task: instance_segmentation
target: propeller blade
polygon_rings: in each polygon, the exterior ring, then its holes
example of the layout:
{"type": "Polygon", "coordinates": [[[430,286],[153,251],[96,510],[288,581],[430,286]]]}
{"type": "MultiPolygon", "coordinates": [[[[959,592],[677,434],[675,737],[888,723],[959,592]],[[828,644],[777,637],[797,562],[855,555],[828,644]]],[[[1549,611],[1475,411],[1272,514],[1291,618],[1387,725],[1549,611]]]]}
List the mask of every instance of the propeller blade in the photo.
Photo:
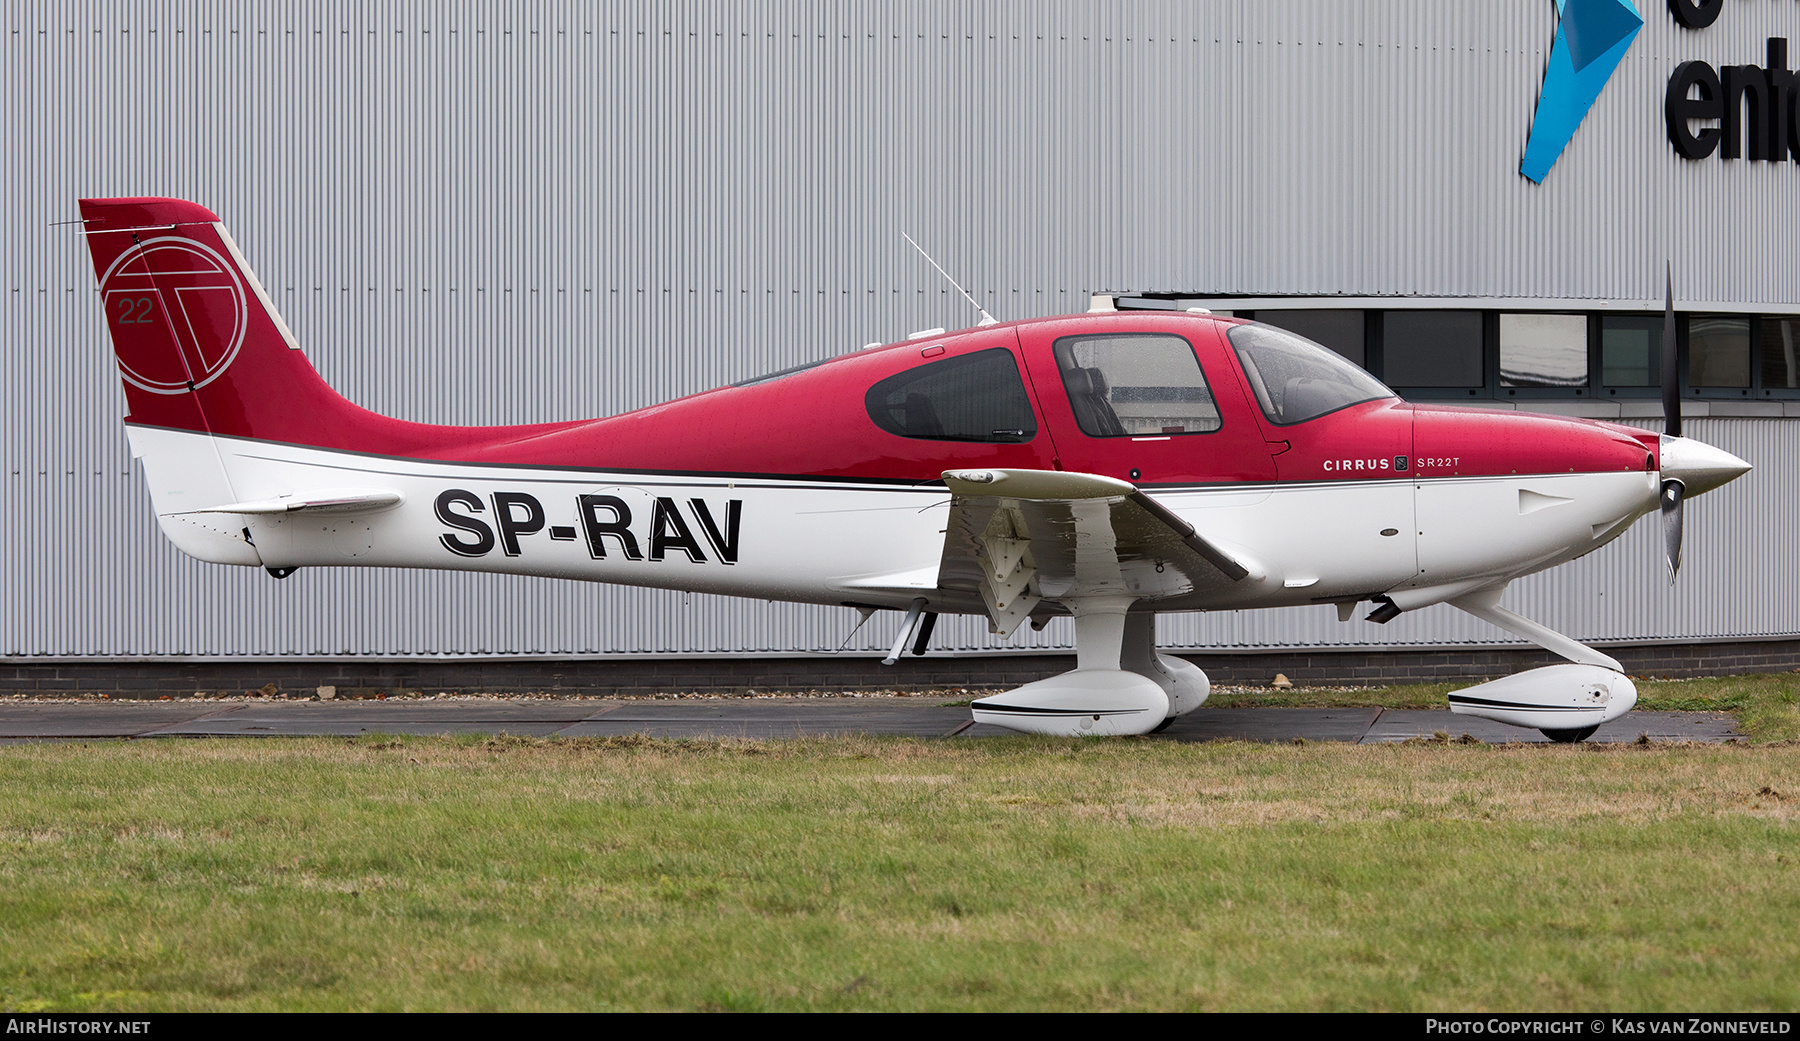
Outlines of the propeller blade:
{"type": "Polygon", "coordinates": [[[1666,271],[1666,290],[1661,359],[1661,377],[1662,403],[1665,415],[1665,433],[1672,437],[1681,437],[1681,422],[1678,365],[1672,291],[1672,263],[1666,271]]]}
{"type": "Polygon", "coordinates": [[[1671,582],[1675,580],[1681,563],[1683,520],[1684,486],[1680,481],[1670,480],[1663,483],[1661,498],[1661,512],[1663,523],[1665,551],[1671,582]]]}

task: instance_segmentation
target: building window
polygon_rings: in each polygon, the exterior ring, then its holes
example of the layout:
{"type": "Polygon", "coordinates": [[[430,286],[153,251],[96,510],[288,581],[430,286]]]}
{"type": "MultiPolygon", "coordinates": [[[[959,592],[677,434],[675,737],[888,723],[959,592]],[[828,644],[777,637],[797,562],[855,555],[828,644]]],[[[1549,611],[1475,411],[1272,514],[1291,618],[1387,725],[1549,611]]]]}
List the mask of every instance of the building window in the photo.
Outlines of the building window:
{"type": "Polygon", "coordinates": [[[1383,379],[1389,386],[1411,388],[1479,388],[1484,386],[1483,324],[1481,312],[1473,311],[1387,311],[1382,322],[1383,379]]]}
{"type": "Polygon", "coordinates": [[[1749,388],[1751,384],[1751,368],[1750,321],[1745,317],[1710,315],[1693,315],[1689,320],[1689,362],[1688,383],[1691,388],[1749,388]]]}
{"type": "Polygon", "coordinates": [[[1588,319],[1583,315],[1527,313],[1504,313],[1499,316],[1499,385],[1505,388],[1584,388],[1588,386],[1588,319]]]}
{"type": "Polygon", "coordinates": [[[1634,388],[1659,386],[1660,382],[1660,361],[1663,321],[1660,316],[1604,316],[1601,320],[1602,383],[1608,387],[1634,388]]]}
{"type": "Polygon", "coordinates": [[[1761,380],[1764,391],[1791,390],[1800,389],[1800,317],[1764,317],[1761,321],[1761,380]]]}
{"type": "MultiPolygon", "coordinates": [[[[1361,367],[1413,400],[1459,401],[1495,397],[1529,409],[1528,399],[1651,399],[1660,395],[1664,317],[1656,312],[1633,313],[1409,308],[1384,311],[1300,306],[1237,311],[1242,316],[1298,335],[1361,367]]],[[[1755,398],[1800,400],[1800,314],[1678,313],[1675,319],[1682,394],[1719,400],[1755,398]]],[[[1326,304],[1347,300],[1291,297],[1293,304],[1326,304]]],[[[1211,304],[1206,298],[1185,297],[1157,309],[1170,310],[1175,303],[1211,304]]]]}
{"type": "Polygon", "coordinates": [[[1359,366],[1367,367],[1365,343],[1365,316],[1362,310],[1336,309],[1313,310],[1265,310],[1257,313],[1257,320],[1290,331],[1329,349],[1359,366]]]}

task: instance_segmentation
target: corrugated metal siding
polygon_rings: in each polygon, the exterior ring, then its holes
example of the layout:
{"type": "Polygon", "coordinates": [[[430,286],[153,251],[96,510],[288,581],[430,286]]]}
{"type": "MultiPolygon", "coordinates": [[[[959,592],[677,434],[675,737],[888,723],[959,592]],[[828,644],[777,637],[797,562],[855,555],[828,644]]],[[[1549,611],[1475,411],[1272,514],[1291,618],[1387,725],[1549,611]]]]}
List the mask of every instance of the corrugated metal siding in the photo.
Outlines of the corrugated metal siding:
{"type": "MultiPolygon", "coordinates": [[[[306,570],[286,581],[182,559],[157,534],[116,418],[124,411],[84,248],[67,225],[82,195],[167,194],[197,199],[222,213],[321,372],[355,401],[408,419],[496,424],[608,414],[972,315],[900,239],[909,230],[1002,318],[1081,311],[1091,290],[1632,299],[1654,296],[1664,257],[1673,257],[1683,299],[1796,307],[1800,286],[1783,256],[1800,213],[1800,170],[1785,164],[1679,161],[1663,139],[1661,85],[1679,59],[1760,63],[1766,36],[1800,37],[1800,5],[1736,4],[1707,32],[1678,31],[1660,4],[1640,0],[1649,24],[1544,186],[1516,175],[1555,21],[1549,0],[1457,5],[1433,0],[1262,0],[1256,3],[556,4],[21,3],[0,16],[0,139],[9,143],[0,261],[0,438],[7,522],[1,525],[0,653],[15,655],[334,655],[779,651],[835,648],[855,621],[848,611],[487,576],[306,570]]],[[[1800,437],[1779,421],[1708,420],[1692,431],[1759,464],[1757,474],[1693,504],[1682,582],[1668,590],[1648,522],[1592,558],[1518,584],[1525,613],[1587,638],[1732,636],[1800,632],[1790,588],[1800,568],[1785,511],[1800,483],[1800,437]]],[[[1165,619],[1166,640],[1187,647],[1487,641],[1499,634],[1440,607],[1381,627],[1337,623],[1329,608],[1165,619]]],[[[943,646],[990,647],[976,621],[941,626],[943,646]]],[[[873,622],[850,646],[878,648],[891,637],[892,619],[873,622]]],[[[1011,645],[1060,646],[1069,634],[1056,623],[1011,645]]]]}

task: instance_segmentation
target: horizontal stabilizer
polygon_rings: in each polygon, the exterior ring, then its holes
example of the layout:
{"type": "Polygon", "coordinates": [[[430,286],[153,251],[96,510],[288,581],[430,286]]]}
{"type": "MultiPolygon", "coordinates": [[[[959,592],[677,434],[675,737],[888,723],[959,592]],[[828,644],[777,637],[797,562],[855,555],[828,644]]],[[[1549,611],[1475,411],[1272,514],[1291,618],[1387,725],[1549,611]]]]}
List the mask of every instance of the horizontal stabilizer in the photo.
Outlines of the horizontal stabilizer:
{"type": "Polygon", "coordinates": [[[378,512],[399,506],[405,498],[399,491],[375,489],[333,489],[290,494],[273,498],[235,503],[182,512],[195,513],[222,513],[252,515],[276,515],[305,512],[339,514],[378,512]]]}

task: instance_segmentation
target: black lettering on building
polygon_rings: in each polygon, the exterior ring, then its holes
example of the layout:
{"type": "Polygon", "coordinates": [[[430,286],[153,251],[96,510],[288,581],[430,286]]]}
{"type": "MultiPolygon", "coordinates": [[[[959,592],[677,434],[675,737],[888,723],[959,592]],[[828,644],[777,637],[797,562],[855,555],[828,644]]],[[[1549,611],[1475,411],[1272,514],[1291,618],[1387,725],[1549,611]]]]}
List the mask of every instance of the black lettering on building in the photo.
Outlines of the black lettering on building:
{"type": "Polygon", "coordinates": [[[1790,130],[1791,113],[1795,105],[1794,93],[1795,75],[1787,67],[1787,40],[1783,38],[1768,38],[1766,45],[1767,66],[1764,75],[1769,88],[1769,109],[1764,119],[1768,138],[1766,145],[1766,158],[1770,161],[1783,161],[1789,158],[1790,147],[1794,144],[1790,130]]]}
{"type": "Polygon", "coordinates": [[[667,550],[673,548],[686,553],[692,562],[704,563],[706,559],[699,544],[674,500],[668,497],[656,497],[650,535],[649,561],[662,561],[667,550]]]}
{"type": "Polygon", "coordinates": [[[1721,158],[1771,162],[1800,161],[1800,76],[1788,68],[1787,39],[1778,37],[1766,39],[1766,68],[1750,64],[1729,66],[1716,70],[1704,61],[1681,62],[1672,73],[1665,92],[1665,120],[1672,147],[1684,158],[1701,161],[1717,151],[1721,158]],[[1693,127],[1695,121],[1719,125],[1693,127]]]}
{"type": "Polygon", "coordinates": [[[605,538],[615,538],[626,558],[634,561],[643,559],[638,543],[630,528],[632,517],[630,508],[624,500],[612,495],[584,494],[578,497],[578,509],[590,554],[595,559],[606,559],[605,538]]]}
{"type": "Polygon", "coordinates": [[[470,542],[450,532],[440,536],[441,543],[453,553],[472,557],[484,555],[491,551],[495,543],[493,532],[486,523],[471,516],[460,515],[450,511],[453,504],[462,506],[472,513],[484,512],[482,499],[466,489],[449,489],[440,494],[435,501],[436,517],[446,525],[473,534],[476,538],[470,542]]]}
{"type": "Polygon", "coordinates": [[[692,498],[689,502],[700,527],[722,563],[735,564],[738,558],[739,537],[742,500],[728,500],[724,530],[722,534],[704,499],[692,498]]]}
{"type": "Polygon", "coordinates": [[[1711,26],[1718,17],[1723,7],[1723,0],[1669,0],[1668,5],[1672,14],[1680,24],[1690,29],[1703,29],[1711,26]]]}
{"type": "Polygon", "coordinates": [[[506,556],[520,556],[519,536],[540,532],[546,523],[542,506],[536,498],[526,493],[508,492],[495,492],[492,497],[497,526],[503,551],[506,556]],[[517,508],[524,511],[523,517],[516,513],[517,508]]]}
{"type": "Polygon", "coordinates": [[[1698,160],[1708,158],[1718,147],[1722,131],[1716,126],[1703,127],[1696,131],[1690,125],[1690,120],[1711,121],[1722,120],[1724,112],[1723,88],[1716,73],[1709,64],[1699,61],[1690,61],[1679,64],[1669,82],[1665,100],[1665,114],[1670,139],[1678,154],[1688,159],[1698,160]],[[1696,89],[1699,97],[1690,97],[1690,92],[1696,89]]]}
{"type": "Polygon", "coordinates": [[[1724,106],[1722,127],[1721,158],[1734,159],[1743,157],[1744,145],[1748,144],[1749,159],[1765,161],[1769,159],[1769,130],[1770,92],[1767,78],[1761,68],[1753,65],[1725,66],[1721,71],[1724,90],[1724,106]]]}

